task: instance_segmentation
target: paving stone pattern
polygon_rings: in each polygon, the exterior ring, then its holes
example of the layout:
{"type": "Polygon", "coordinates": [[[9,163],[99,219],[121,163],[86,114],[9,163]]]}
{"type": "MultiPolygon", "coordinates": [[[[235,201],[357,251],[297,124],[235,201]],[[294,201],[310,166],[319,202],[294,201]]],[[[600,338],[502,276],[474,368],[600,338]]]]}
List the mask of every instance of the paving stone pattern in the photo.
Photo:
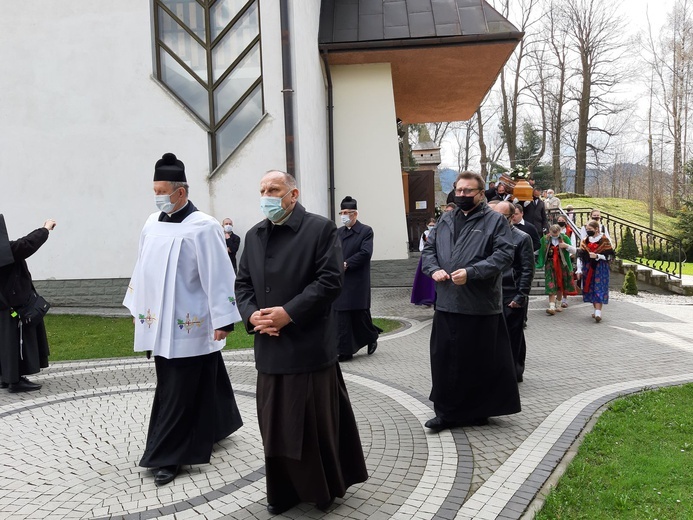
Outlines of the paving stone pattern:
{"type": "MultiPolygon", "coordinates": [[[[693,381],[693,307],[670,299],[663,303],[616,296],[604,310],[604,320],[597,325],[591,317],[591,306],[574,297],[565,311],[552,317],[545,313],[546,297],[532,297],[529,312],[527,371],[520,387],[523,409],[517,415],[492,418],[488,426],[456,429],[433,434],[422,426],[433,414],[428,397],[430,389],[429,340],[433,309],[409,304],[409,288],[385,287],[373,290],[373,315],[399,319],[405,326],[380,338],[378,351],[371,357],[362,351],[342,367],[359,426],[370,478],[366,483],[352,487],[326,514],[304,503],[282,515],[287,518],[412,519],[521,519],[591,417],[611,399],[643,389],[693,381]]],[[[22,519],[99,518],[196,518],[267,519],[263,456],[255,409],[255,372],[251,350],[223,353],[245,424],[240,430],[216,445],[210,465],[186,466],[172,484],[157,489],[150,470],[137,465],[143,450],[155,379],[153,363],[142,358],[56,363],[33,378],[44,385],[39,392],[20,394],[0,393],[0,518],[22,519]]],[[[90,309],[95,313],[122,314],[122,310],[90,309]]]]}

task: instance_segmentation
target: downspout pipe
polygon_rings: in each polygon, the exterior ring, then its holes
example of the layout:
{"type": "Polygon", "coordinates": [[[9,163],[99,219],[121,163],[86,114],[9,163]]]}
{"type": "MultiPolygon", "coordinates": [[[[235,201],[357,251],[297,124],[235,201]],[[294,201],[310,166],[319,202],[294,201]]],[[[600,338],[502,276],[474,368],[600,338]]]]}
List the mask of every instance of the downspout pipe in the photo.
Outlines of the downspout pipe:
{"type": "Polygon", "coordinates": [[[284,111],[285,141],[286,153],[286,172],[296,177],[295,158],[295,146],[293,97],[294,91],[293,87],[292,66],[290,21],[288,0],[280,0],[280,15],[281,37],[282,61],[283,90],[282,88],[284,111]]]}
{"type": "Polygon", "coordinates": [[[336,217],[335,202],[335,168],[334,145],[334,117],[333,94],[333,88],[330,68],[328,58],[328,50],[322,50],[321,55],[325,69],[327,84],[327,107],[328,129],[328,189],[329,209],[330,219],[334,221],[336,217]]]}

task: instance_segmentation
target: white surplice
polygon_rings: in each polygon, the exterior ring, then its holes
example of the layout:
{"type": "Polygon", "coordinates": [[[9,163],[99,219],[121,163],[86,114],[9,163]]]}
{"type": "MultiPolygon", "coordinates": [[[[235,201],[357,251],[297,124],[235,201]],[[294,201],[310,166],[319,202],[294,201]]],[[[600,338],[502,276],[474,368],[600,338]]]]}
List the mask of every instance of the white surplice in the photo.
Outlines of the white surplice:
{"type": "Polygon", "coordinates": [[[152,214],[145,223],[141,234],[137,262],[123,303],[135,318],[135,351],[153,351],[154,356],[162,356],[169,359],[205,355],[221,350],[225,345],[225,340],[213,341],[214,330],[241,321],[234,294],[235,274],[227,252],[222,228],[216,220],[200,211],[191,213],[182,223],[158,222],[159,212],[152,214]]]}

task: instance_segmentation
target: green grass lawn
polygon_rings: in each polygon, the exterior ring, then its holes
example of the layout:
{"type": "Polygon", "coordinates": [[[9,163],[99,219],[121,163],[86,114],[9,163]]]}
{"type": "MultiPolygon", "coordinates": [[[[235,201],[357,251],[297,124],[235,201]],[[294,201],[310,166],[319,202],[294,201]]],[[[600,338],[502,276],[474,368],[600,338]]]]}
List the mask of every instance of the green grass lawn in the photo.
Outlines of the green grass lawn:
{"type": "MultiPolygon", "coordinates": [[[[649,228],[649,212],[647,202],[636,200],[613,198],[567,197],[561,199],[561,205],[564,209],[569,203],[576,208],[585,208],[589,210],[595,208],[615,216],[649,228]]],[[[676,235],[675,225],[676,219],[661,212],[655,211],[653,214],[653,223],[655,231],[671,235],[676,235]]]]}
{"type": "Polygon", "coordinates": [[[554,490],[548,495],[545,505],[535,519],[540,520],[688,519],[693,518],[693,384],[633,395],[613,402],[598,420],[593,430],[587,434],[576,456],[554,490]]]}
{"type": "MultiPolygon", "coordinates": [[[[105,318],[93,316],[75,315],[53,315],[49,313],[44,319],[51,351],[50,360],[55,361],[94,359],[137,356],[145,354],[133,352],[133,324],[131,318],[105,318]]],[[[253,337],[237,326],[235,331],[228,335],[226,349],[234,349],[249,348],[253,346],[253,337]]],[[[380,319],[375,318],[373,322],[387,333],[398,328],[402,325],[397,321],[380,319]]]]}
{"type": "Polygon", "coordinates": [[[689,275],[693,275],[693,262],[690,262],[682,264],[682,274],[689,275]]]}

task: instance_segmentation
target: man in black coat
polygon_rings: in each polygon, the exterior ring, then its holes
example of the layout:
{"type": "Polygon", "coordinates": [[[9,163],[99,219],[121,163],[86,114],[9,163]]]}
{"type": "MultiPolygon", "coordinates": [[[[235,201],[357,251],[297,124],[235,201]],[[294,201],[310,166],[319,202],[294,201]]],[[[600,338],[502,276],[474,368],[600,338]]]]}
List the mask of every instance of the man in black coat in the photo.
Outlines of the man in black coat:
{"type": "Polygon", "coordinates": [[[523,204],[517,202],[514,206],[514,214],[512,220],[513,226],[529,235],[531,239],[534,253],[536,253],[540,247],[540,236],[534,226],[526,222],[524,218],[524,209],[523,204]]]}
{"type": "Polygon", "coordinates": [[[298,201],[299,192],[294,177],[281,171],[269,171],[262,179],[260,185],[261,207],[267,218],[248,231],[236,281],[236,297],[243,320],[249,333],[254,334],[254,353],[258,372],[257,387],[258,422],[264,445],[268,506],[270,514],[281,514],[301,502],[313,502],[323,511],[331,506],[335,497],[343,497],[350,485],[367,480],[367,473],[358,431],[346,388],[337,360],[337,340],[332,304],[341,291],[343,279],[343,257],[334,222],[307,212],[298,201]]]}
{"type": "Polygon", "coordinates": [[[222,223],[224,230],[227,249],[234,271],[237,272],[237,261],[236,256],[240,246],[240,236],[234,233],[233,228],[233,221],[229,218],[225,218],[222,223]]]}
{"type": "Polygon", "coordinates": [[[437,432],[454,426],[474,426],[488,424],[488,417],[518,413],[521,407],[510,343],[502,314],[502,274],[511,263],[514,251],[511,232],[504,218],[490,209],[485,201],[483,177],[473,172],[461,172],[457,178],[455,199],[458,209],[443,214],[436,225],[430,232],[422,254],[422,271],[436,282],[436,304],[430,342],[432,385],[430,398],[433,402],[436,416],[425,423],[425,427],[437,432]]]}
{"type": "Polygon", "coordinates": [[[539,236],[544,235],[548,229],[548,223],[546,211],[544,203],[540,197],[541,191],[538,187],[533,190],[533,200],[524,202],[524,220],[534,226],[539,236]]]}
{"type": "Polygon", "coordinates": [[[336,312],[339,339],[338,348],[338,358],[340,362],[350,360],[359,349],[368,345],[368,355],[372,355],[376,350],[379,331],[373,323],[370,312],[371,301],[370,262],[373,251],[373,228],[358,221],[357,201],[348,195],[342,201],[340,207],[340,216],[343,226],[336,231],[341,242],[344,261],[344,283],[341,293],[332,306],[336,312]]]}
{"type": "Polygon", "coordinates": [[[512,238],[515,248],[512,264],[503,273],[502,285],[503,299],[503,312],[508,330],[515,367],[517,381],[522,383],[525,365],[526,353],[526,344],[523,325],[524,319],[524,310],[529,294],[534,273],[535,260],[531,239],[528,234],[521,231],[511,224],[515,207],[509,202],[500,202],[493,206],[494,210],[505,216],[511,228],[512,238]]]}

